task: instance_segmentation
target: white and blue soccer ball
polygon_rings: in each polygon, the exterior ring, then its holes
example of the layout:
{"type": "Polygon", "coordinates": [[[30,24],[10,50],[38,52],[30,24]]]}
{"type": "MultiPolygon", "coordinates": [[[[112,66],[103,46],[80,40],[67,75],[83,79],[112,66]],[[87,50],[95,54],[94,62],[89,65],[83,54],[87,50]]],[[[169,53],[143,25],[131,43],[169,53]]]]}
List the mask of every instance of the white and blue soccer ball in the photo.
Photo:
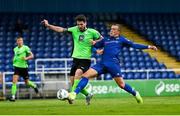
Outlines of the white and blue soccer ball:
{"type": "Polygon", "coordinates": [[[64,100],[68,98],[69,94],[67,90],[63,89],[59,89],[57,92],[57,98],[60,100],[64,100]]]}

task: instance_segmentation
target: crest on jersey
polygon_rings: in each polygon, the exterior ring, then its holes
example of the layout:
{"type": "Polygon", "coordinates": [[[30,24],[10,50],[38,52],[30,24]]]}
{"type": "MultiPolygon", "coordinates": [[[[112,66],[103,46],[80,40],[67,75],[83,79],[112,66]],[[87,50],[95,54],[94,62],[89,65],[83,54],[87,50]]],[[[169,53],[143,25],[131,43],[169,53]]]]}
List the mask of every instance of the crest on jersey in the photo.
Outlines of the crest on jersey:
{"type": "Polygon", "coordinates": [[[81,41],[85,38],[84,35],[79,35],[79,41],[81,41]]]}
{"type": "Polygon", "coordinates": [[[22,53],[21,52],[19,49],[15,54],[18,56],[22,53]]]}

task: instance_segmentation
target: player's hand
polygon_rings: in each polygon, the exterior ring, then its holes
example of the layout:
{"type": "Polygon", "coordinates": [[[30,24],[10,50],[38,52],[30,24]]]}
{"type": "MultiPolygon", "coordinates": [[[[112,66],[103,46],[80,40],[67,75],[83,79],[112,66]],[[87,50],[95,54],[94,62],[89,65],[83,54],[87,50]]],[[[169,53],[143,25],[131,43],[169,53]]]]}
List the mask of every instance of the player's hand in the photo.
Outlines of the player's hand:
{"type": "Polygon", "coordinates": [[[93,45],[97,44],[96,43],[96,41],[92,40],[89,42],[93,45]]]}
{"type": "Polygon", "coordinates": [[[104,51],[104,49],[99,49],[95,51],[97,52],[96,53],[100,55],[102,55],[104,51]]]}
{"type": "Polygon", "coordinates": [[[149,45],[148,48],[156,51],[158,50],[156,46],[153,46],[149,45]]]}
{"type": "Polygon", "coordinates": [[[22,60],[29,60],[25,57],[22,57],[22,60]]]}
{"type": "Polygon", "coordinates": [[[46,27],[48,27],[49,23],[48,24],[48,20],[44,19],[45,20],[41,21],[41,24],[45,26],[46,27]]]}

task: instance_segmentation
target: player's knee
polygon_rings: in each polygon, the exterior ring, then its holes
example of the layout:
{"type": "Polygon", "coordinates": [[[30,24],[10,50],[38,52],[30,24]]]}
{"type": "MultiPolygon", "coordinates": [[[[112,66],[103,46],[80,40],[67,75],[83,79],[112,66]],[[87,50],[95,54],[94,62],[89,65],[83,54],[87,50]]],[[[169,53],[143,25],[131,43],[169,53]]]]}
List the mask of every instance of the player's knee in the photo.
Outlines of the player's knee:
{"type": "Polygon", "coordinates": [[[81,76],[75,76],[74,79],[81,79],[81,76]]]}
{"type": "Polygon", "coordinates": [[[13,78],[12,82],[15,84],[17,83],[17,79],[13,78]]]}
{"type": "Polygon", "coordinates": [[[82,77],[90,78],[90,76],[87,72],[83,74],[82,77]]]}
{"type": "Polygon", "coordinates": [[[83,72],[81,69],[77,69],[75,73],[75,77],[78,77],[82,75],[83,73],[83,72]]]}
{"type": "Polygon", "coordinates": [[[118,83],[119,87],[123,89],[125,85],[126,84],[122,81],[121,81],[119,82],[118,83]]]}
{"type": "Polygon", "coordinates": [[[91,74],[89,70],[87,71],[86,72],[82,74],[82,77],[90,78],[91,74]]]}
{"type": "Polygon", "coordinates": [[[18,82],[13,80],[12,83],[15,84],[18,82]]]}
{"type": "Polygon", "coordinates": [[[120,83],[119,85],[121,89],[122,88],[123,89],[125,85],[124,83],[120,83]]]}
{"type": "Polygon", "coordinates": [[[12,81],[13,83],[17,83],[18,80],[18,76],[17,75],[13,75],[13,80],[12,81]]]}
{"type": "Polygon", "coordinates": [[[93,78],[97,76],[97,71],[91,68],[89,70],[85,72],[82,76],[88,78],[93,78]]]}

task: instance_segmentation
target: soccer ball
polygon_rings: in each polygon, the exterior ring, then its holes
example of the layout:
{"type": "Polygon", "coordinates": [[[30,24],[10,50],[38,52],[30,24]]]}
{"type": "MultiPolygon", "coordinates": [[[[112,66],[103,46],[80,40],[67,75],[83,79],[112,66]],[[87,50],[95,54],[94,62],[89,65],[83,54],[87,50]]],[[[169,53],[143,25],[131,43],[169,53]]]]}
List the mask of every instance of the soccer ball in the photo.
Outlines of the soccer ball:
{"type": "Polygon", "coordinates": [[[67,99],[69,94],[68,91],[65,90],[65,89],[61,89],[57,91],[57,97],[59,100],[63,100],[67,99]]]}

